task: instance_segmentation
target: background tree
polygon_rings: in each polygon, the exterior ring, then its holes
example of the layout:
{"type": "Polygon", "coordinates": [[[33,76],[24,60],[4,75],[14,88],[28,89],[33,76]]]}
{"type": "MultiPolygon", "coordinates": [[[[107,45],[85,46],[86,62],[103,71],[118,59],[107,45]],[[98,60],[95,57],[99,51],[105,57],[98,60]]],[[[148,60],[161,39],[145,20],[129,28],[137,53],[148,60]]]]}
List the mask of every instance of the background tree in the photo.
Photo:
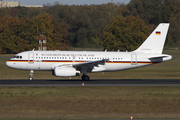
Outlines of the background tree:
{"type": "Polygon", "coordinates": [[[2,53],[17,53],[15,52],[19,51],[20,48],[17,47],[18,43],[18,40],[16,34],[17,29],[17,25],[19,25],[19,22],[17,18],[1,17],[0,18],[0,24],[1,22],[0,29],[0,43],[1,43],[0,45],[2,53]]]}
{"type": "Polygon", "coordinates": [[[144,21],[147,25],[150,24],[158,25],[159,23],[168,22],[169,14],[170,14],[167,8],[167,7],[164,6],[162,0],[147,0],[149,1],[141,0],[131,0],[129,4],[127,6],[128,11],[125,11],[125,13],[123,13],[124,17],[126,17],[130,15],[136,16],[138,15],[141,19],[145,20],[144,21]]]}
{"type": "Polygon", "coordinates": [[[127,50],[129,51],[134,50],[139,47],[139,46],[147,37],[151,31],[152,26],[146,26],[143,20],[141,20],[138,16],[134,17],[135,16],[129,16],[126,18],[125,18],[121,16],[117,16],[117,17],[111,19],[110,24],[107,26],[106,27],[104,33],[104,49],[106,49],[112,51],[121,50],[125,51],[127,50]]]}
{"type": "Polygon", "coordinates": [[[68,50],[70,48],[70,44],[68,40],[68,31],[66,30],[67,28],[67,26],[62,24],[63,23],[58,22],[52,18],[51,21],[51,22],[53,26],[53,33],[51,37],[53,39],[53,43],[52,44],[53,48],[51,49],[56,50],[68,50]]]}
{"type": "Polygon", "coordinates": [[[169,15],[169,17],[168,22],[170,23],[170,27],[168,35],[166,42],[165,46],[166,45],[168,47],[179,47],[180,45],[180,38],[179,34],[180,30],[179,25],[180,27],[180,10],[179,5],[180,7],[180,1],[178,0],[164,0],[163,2],[164,6],[168,9],[169,15]]]}
{"type": "MultiPolygon", "coordinates": [[[[31,50],[38,47],[37,34],[37,26],[41,32],[47,31],[43,34],[47,36],[48,48],[52,50],[57,49],[63,50],[72,47],[101,47],[107,48],[113,50],[118,50],[121,46],[121,50],[130,50],[135,49],[136,44],[139,44],[137,40],[135,43],[133,38],[140,37],[146,35],[146,31],[144,31],[144,34],[139,33],[137,34],[130,33],[133,31],[132,26],[133,20],[128,24],[124,23],[134,19],[137,22],[139,18],[144,21],[146,25],[152,25],[153,30],[159,23],[166,22],[170,22],[170,27],[165,45],[169,47],[179,47],[180,43],[180,36],[177,34],[180,32],[179,27],[180,1],[178,0],[147,0],[149,1],[141,0],[131,0],[129,4],[126,5],[122,4],[115,4],[111,3],[98,5],[70,5],[62,5],[57,2],[53,5],[45,4],[43,8],[28,8],[19,6],[11,8],[0,8],[0,48],[3,53],[15,53],[27,50],[31,50]],[[121,29],[116,26],[122,25],[121,29]],[[110,48],[113,44],[115,48],[110,48]],[[103,42],[107,40],[108,44],[103,42]],[[116,32],[120,34],[115,35],[116,32]],[[121,36],[121,39],[117,38],[121,36]],[[116,20],[118,17],[119,21],[116,20]],[[115,43],[112,41],[117,41],[115,43]]],[[[138,26],[140,23],[134,23],[134,27],[138,28],[143,26],[138,26]]]]}

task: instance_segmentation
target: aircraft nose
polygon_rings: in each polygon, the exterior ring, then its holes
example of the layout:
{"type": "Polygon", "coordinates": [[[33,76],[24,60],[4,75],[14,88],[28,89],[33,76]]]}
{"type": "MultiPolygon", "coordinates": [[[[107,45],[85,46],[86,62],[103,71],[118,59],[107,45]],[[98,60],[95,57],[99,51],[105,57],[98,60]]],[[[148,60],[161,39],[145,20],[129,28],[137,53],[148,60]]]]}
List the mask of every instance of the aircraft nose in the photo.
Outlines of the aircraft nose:
{"type": "Polygon", "coordinates": [[[8,61],[7,60],[6,65],[11,68],[12,68],[12,63],[8,61]]]}
{"type": "Polygon", "coordinates": [[[6,61],[6,64],[9,68],[9,63],[10,62],[6,61]]]}

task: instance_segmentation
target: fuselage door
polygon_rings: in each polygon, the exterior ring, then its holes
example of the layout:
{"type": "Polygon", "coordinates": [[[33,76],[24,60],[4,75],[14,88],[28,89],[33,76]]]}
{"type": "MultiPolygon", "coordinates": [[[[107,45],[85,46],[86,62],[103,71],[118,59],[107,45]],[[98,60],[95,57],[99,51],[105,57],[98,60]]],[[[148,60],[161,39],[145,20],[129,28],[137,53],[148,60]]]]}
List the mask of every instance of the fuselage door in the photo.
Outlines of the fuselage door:
{"type": "Polygon", "coordinates": [[[29,53],[28,56],[28,62],[29,64],[33,64],[34,62],[34,53],[29,53]]]}
{"type": "Polygon", "coordinates": [[[131,65],[137,65],[137,55],[135,54],[131,54],[131,65]]]}

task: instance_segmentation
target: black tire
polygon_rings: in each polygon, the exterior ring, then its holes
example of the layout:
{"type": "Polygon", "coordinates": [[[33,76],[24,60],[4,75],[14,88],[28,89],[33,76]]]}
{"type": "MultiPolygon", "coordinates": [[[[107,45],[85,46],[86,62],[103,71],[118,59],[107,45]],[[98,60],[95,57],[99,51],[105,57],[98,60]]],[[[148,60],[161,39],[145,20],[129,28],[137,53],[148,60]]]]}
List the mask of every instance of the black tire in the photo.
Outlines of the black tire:
{"type": "Polygon", "coordinates": [[[86,81],[90,80],[89,79],[89,76],[85,76],[84,79],[86,81]]]}
{"type": "Polygon", "coordinates": [[[87,81],[89,80],[89,76],[85,75],[83,75],[82,78],[82,80],[87,81]]]}
{"type": "Polygon", "coordinates": [[[33,80],[33,78],[31,77],[29,77],[29,80],[33,80]]]}

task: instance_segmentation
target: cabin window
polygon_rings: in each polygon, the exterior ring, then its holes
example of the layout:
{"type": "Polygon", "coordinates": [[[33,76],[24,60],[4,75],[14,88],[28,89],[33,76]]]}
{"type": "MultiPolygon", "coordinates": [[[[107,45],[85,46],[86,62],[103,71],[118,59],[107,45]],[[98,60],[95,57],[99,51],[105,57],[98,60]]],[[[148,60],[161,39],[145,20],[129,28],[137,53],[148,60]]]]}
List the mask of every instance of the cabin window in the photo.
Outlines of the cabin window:
{"type": "Polygon", "coordinates": [[[12,57],[15,58],[20,59],[18,58],[22,59],[22,56],[16,56],[12,57]]]}
{"type": "Polygon", "coordinates": [[[56,58],[59,59],[59,57],[56,58]]]}

